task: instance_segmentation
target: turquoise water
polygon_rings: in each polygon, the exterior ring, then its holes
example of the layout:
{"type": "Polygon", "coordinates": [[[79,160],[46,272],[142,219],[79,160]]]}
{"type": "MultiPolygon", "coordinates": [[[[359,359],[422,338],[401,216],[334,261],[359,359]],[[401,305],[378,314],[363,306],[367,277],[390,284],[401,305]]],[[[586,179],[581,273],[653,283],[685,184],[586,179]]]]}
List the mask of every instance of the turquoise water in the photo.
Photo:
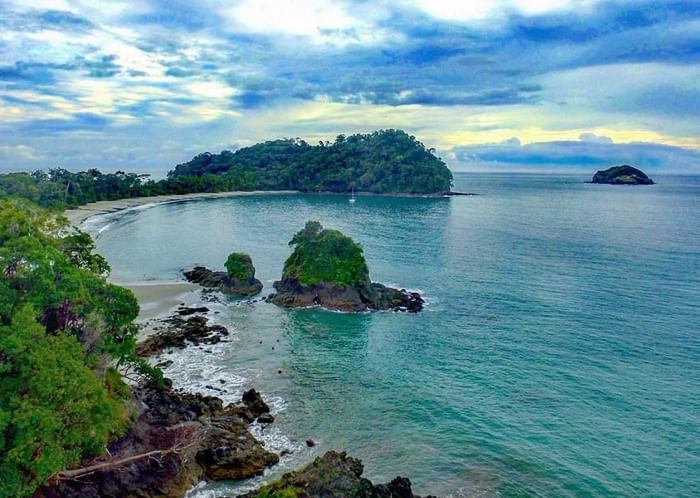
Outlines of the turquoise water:
{"type": "MultiPolygon", "coordinates": [[[[228,252],[250,252],[268,293],[290,251],[286,243],[308,218],[339,229],[363,244],[373,280],[421,290],[430,304],[418,315],[385,313],[351,315],[314,310],[284,311],[270,304],[227,301],[212,304],[216,319],[234,330],[233,341],[213,348],[187,350],[169,371],[180,383],[202,388],[220,379],[232,398],[249,385],[261,390],[273,405],[278,418],[266,435],[272,448],[288,447],[294,451],[270,477],[333,447],[363,458],[367,476],[381,482],[399,474],[411,477],[416,492],[458,496],[698,496],[700,476],[700,177],[660,177],[654,187],[620,187],[584,184],[581,176],[496,175],[456,174],[456,188],[484,195],[444,199],[360,197],[353,207],[345,197],[293,195],[234,198],[163,205],[93,222],[91,230],[99,230],[98,249],[112,263],[114,280],[122,282],[175,280],[181,269],[200,263],[221,268],[228,252]],[[311,437],[320,445],[308,450],[302,442],[311,437]]],[[[212,497],[229,485],[203,487],[198,493],[212,497]]]]}

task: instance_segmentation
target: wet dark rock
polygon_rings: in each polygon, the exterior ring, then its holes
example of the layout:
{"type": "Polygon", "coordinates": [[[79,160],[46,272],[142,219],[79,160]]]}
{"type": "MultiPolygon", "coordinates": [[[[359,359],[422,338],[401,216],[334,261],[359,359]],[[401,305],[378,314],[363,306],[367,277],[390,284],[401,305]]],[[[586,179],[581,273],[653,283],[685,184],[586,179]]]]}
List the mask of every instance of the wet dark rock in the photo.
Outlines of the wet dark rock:
{"type": "Polygon", "coordinates": [[[296,496],[308,498],[420,498],[412,493],[410,481],[406,478],[398,477],[386,484],[375,485],[367,479],[362,477],[363,466],[360,460],[350,457],[345,453],[329,451],[302,469],[285,474],[280,480],[255,491],[239,496],[239,498],[254,498],[265,493],[264,496],[296,496]]]}
{"type": "Polygon", "coordinates": [[[277,292],[269,296],[270,300],[279,305],[290,308],[320,306],[329,309],[341,311],[360,312],[374,310],[389,310],[413,312],[421,311],[425,302],[418,293],[391,288],[378,283],[371,283],[363,285],[341,287],[323,283],[307,287],[294,278],[284,278],[273,284],[277,292]]]}
{"type": "Polygon", "coordinates": [[[308,447],[313,447],[317,444],[311,439],[307,439],[305,442],[308,447]]]}
{"type": "Polygon", "coordinates": [[[188,316],[193,314],[206,313],[210,311],[209,308],[203,306],[201,307],[189,307],[181,306],[177,311],[178,316],[188,316]]]}
{"type": "Polygon", "coordinates": [[[207,317],[197,315],[185,319],[175,316],[161,321],[163,327],[159,331],[145,339],[137,345],[136,352],[142,356],[151,356],[169,348],[183,348],[190,344],[196,345],[205,344],[215,344],[221,342],[222,338],[229,335],[227,328],[220,325],[209,325],[207,317]]]}
{"type": "Polygon", "coordinates": [[[213,480],[234,480],[243,479],[262,474],[267,467],[276,464],[279,460],[278,456],[265,450],[261,443],[254,438],[247,429],[247,425],[234,418],[222,418],[213,420],[207,437],[210,443],[196,453],[196,462],[203,467],[206,478],[213,480]]]}
{"type": "Polygon", "coordinates": [[[250,389],[243,394],[242,399],[245,406],[254,414],[256,418],[265,413],[269,413],[270,411],[269,407],[264,401],[259,393],[254,389],[250,389]]]}
{"type": "Polygon", "coordinates": [[[653,180],[640,170],[629,165],[621,165],[598,171],[593,177],[591,183],[619,185],[654,185],[653,180]]]}
{"type": "Polygon", "coordinates": [[[274,418],[271,414],[267,413],[263,413],[257,418],[257,422],[265,424],[269,424],[274,422],[274,418]]]}
{"type": "Polygon", "coordinates": [[[213,271],[201,266],[198,266],[191,270],[184,272],[185,277],[189,282],[196,283],[204,287],[218,289],[226,294],[244,297],[252,296],[259,293],[263,287],[262,283],[254,277],[248,280],[242,281],[230,276],[225,271],[213,271]]]}

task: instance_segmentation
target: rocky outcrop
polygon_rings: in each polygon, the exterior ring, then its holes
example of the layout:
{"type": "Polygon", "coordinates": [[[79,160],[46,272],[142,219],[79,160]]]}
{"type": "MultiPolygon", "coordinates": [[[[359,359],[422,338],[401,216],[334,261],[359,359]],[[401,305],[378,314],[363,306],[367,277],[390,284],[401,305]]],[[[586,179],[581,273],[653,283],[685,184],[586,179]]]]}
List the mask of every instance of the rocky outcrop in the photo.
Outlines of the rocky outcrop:
{"type": "Polygon", "coordinates": [[[653,180],[640,170],[628,165],[620,165],[596,172],[590,183],[620,185],[654,185],[653,180]]]}
{"type": "Polygon", "coordinates": [[[176,348],[181,349],[190,344],[215,344],[221,342],[229,333],[225,326],[217,325],[209,325],[207,317],[196,315],[186,319],[179,316],[173,316],[161,321],[159,326],[154,327],[155,333],[136,345],[136,353],[145,357],[154,355],[168,348],[176,348]]]}
{"type": "Polygon", "coordinates": [[[323,283],[311,286],[304,286],[298,279],[287,277],[273,284],[277,292],[269,296],[269,300],[279,305],[290,308],[318,306],[337,311],[360,312],[372,310],[389,310],[415,312],[422,310],[424,301],[418,293],[390,288],[378,283],[372,283],[368,285],[339,286],[323,283]]]}
{"type": "Polygon", "coordinates": [[[397,477],[389,483],[376,485],[362,476],[364,468],[361,461],[348,456],[344,453],[330,451],[322,456],[317,458],[303,469],[285,474],[279,481],[238,497],[239,498],[282,498],[298,496],[308,498],[420,498],[412,493],[411,484],[408,478],[397,477]]]}
{"type": "Polygon", "coordinates": [[[189,282],[196,283],[204,287],[217,289],[226,294],[237,296],[246,297],[252,296],[257,294],[262,290],[263,286],[259,280],[253,277],[245,280],[240,280],[223,271],[213,271],[201,266],[197,266],[191,270],[183,273],[189,282]]]}
{"type": "Polygon", "coordinates": [[[190,487],[201,479],[218,480],[243,479],[262,474],[266,468],[278,462],[279,457],[265,449],[262,443],[255,439],[247,428],[248,419],[240,414],[253,410],[249,403],[225,406],[219,398],[178,392],[168,389],[161,391],[143,386],[133,390],[134,404],[139,414],[136,422],[127,433],[109,446],[109,456],[86,462],[86,466],[106,464],[102,469],[76,478],[61,480],[50,487],[39,490],[35,496],[39,498],[68,497],[72,498],[125,497],[182,497],[190,487]],[[123,464],[109,465],[135,455],[148,455],[123,464]]]}
{"type": "Polygon", "coordinates": [[[417,312],[422,309],[424,300],[417,293],[389,288],[381,284],[371,282],[367,265],[361,246],[337,230],[324,229],[319,222],[310,220],[305,224],[304,228],[295,234],[288,244],[295,248],[285,263],[281,280],[274,282],[276,293],[269,296],[269,300],[284,307],[307,307],[316,305],[333,310],[359,312],[371,310],[391,310],[417,312]]]}

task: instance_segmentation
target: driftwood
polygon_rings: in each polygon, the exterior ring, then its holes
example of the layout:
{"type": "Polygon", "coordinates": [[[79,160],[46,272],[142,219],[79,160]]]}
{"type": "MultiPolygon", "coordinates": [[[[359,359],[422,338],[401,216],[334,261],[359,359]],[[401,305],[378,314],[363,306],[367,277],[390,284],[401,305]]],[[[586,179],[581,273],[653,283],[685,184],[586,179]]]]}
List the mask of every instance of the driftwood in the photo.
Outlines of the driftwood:
{"type": "Polygon", "coordinates": [[[185,450],[200,443],[199,439],[184,446],[175,446],[166,449],[150,451],[117,459],[106,461],[80,468],[62,471],[49,478],[49,485],[56,485],[62,481],[69,480],[73,480],[82,477],[107,469],[121,466],[144,458],[161,457],[171,454],[179,455],[185,450]]]}

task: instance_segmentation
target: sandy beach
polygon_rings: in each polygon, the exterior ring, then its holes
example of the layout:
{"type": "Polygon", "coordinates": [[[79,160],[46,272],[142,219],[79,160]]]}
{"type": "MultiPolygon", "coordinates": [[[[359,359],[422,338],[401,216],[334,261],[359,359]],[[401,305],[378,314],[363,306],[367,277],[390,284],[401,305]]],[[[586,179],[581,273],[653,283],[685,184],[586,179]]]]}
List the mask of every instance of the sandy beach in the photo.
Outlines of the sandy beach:
{"type": "Polygon", "coordinates": [[[182,303],[187,303],[193,300],[186,297],[191,293],[201,290],[201,286],[184,281],[180,282],[146,283],[118,284],[121,286],[127,288],[133,292],[139,302],[140,310],[137,321],[144,322],[167,315],[182,303]]]}
{"type": "Polygon", "coordinates": [[[232,192],[200,193],[140,197],[110,201],[101,201],[90,203],[75,209],[66,210],[64,214],[74,226],[79,226],[89,218],[93,216],[114,213],[122,210],[150,204],[158,204],[189,201],[214,198],[259,195],[275,195],[296,193],[296,191],[230,191],[232,192]]]}
{"type": "MultiPolygon", "coordinates": [[[[260,195],[274,195],[295,193],[295,191],[232,191],[230,192],[182,194],[183,195],[168,195],[141,197],[110,201],[101,201],[88,204],[72,210],[66,210],[64,214],[75,227],[79,226],[89,218],[94,216],[113,213],[132,208],[149,204],[158,204],[191,201],[214,198],[260,195]]],[[[137,321],[143,323],[152,319],[165,316],[182,303],[192,301],[187,295],[201,289],[201,287],[183,280],[179,282],[141,282],[127,283],[117,282],[121,286],[129,289],[135,294],[140,306],[140,311],[137,321]]]]}

